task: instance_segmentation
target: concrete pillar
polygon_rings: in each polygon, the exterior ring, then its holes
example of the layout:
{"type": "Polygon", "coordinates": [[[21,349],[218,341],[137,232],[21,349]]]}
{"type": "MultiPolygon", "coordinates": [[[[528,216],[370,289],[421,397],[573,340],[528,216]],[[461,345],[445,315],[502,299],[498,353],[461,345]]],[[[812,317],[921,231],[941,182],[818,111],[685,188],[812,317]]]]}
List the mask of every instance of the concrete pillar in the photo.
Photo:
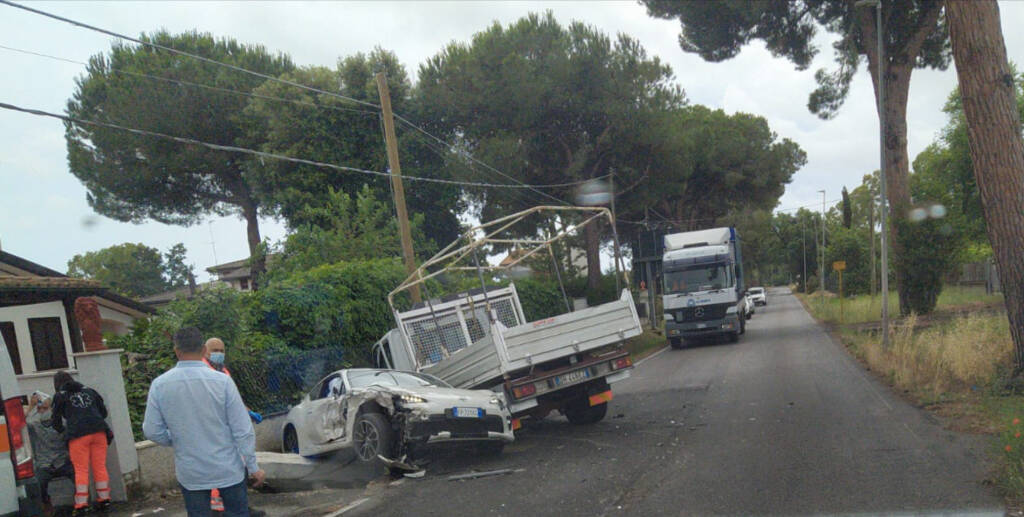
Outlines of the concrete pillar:
{"type": "Polygon", "coordinates": [[[108,468],[111,478],[111,496],[116,501],[127,500],[126,481],[135,481],[139,472],[138,456],[132,431],[120,359],[121,349],[107,349],[73,354],[78,371],[77,380],[86,386],[96,390],[103,398],[108,411],[108,421],[114,434],[114,439],[108,451],[108,468]]]}

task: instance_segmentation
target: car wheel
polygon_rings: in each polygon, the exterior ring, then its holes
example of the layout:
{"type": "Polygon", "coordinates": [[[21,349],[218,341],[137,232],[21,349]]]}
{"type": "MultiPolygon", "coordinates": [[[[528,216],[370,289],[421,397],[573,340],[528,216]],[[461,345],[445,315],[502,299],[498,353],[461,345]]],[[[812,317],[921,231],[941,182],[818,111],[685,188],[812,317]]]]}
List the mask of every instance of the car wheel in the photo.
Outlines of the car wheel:
{"type": "Polygon", "coordinates": [[[589,405],[589,397],[582,397],[568,403],[563,412],[568,420],[575,425],[581,425],[592,424],[598,422],[604,418],[607,412],[607,403],[604,403],[592,406],[589,405]]]}
{"type": "Polygon", "coordinates": [[[394,439],[394,434],[387,419],[381,413],[362,413],[357,419],[354,426],[353,443],[356,455],[361,461],[368,462],[375,460],[378,455],[389,457],[393,451],[394,439]]]}
{"type": "Polygon", "coordinates": [[[285,429],[282,442],[282,452],[298,454],[299,452],[299,444],[296,429],[289,424],[285,429]]]}

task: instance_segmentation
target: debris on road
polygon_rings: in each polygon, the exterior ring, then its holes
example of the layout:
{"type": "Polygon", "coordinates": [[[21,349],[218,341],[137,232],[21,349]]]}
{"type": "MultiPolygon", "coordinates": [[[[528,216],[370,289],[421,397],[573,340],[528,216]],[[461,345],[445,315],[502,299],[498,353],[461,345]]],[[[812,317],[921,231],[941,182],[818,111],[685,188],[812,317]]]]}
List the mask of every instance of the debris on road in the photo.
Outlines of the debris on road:
{"type": "Polygon", "coordinates": [[[504,475],[515,473],[523,472],[526,470],[521,468],[519,469],[502,469],[491,471],[473,472],[465,474],[453,475],[447,478],[448,481],[454,481],[480,478],[485,477],[504,475]]]}

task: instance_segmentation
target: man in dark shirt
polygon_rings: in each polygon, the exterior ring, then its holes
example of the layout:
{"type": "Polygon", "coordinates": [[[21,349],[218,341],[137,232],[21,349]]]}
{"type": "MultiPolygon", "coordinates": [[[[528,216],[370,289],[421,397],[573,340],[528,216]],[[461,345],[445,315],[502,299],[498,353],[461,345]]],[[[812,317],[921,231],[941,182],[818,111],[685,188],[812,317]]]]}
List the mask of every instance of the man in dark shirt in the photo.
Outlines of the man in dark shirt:
{"type": "Polygon", "coordinates": [[[52,509],[51,500],[48,490],[49,484],[53,479],[62,478],[73,479],[74,471],[71,463],[65,434],[56,430],[50,425],[52,398],[41,392],[34,392],[30,398],[30,404],[34,411],[27,420],[30,437],[33,448],[36,478],[40,485],[43,501],[48,510],[52,509]]]}

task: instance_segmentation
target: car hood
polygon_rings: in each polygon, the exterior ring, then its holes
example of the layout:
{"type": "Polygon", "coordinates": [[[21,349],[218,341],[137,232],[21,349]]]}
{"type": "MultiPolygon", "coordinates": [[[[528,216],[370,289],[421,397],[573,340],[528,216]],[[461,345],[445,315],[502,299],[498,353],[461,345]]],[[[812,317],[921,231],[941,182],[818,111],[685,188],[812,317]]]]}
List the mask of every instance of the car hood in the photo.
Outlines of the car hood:
{"type": "Polygon", "coordinates": [[[411,395],[423,398],[432,404],[459,405],[469,405],[483,407],[492,406],[491,400],[495,398],[501,399],[504,395],[485,390],[471,390],[437,387],[421,387],[411,388],[391,386],[374,385],[361,389],[367,391],[387,392],[396,395],[411,395]]]}

